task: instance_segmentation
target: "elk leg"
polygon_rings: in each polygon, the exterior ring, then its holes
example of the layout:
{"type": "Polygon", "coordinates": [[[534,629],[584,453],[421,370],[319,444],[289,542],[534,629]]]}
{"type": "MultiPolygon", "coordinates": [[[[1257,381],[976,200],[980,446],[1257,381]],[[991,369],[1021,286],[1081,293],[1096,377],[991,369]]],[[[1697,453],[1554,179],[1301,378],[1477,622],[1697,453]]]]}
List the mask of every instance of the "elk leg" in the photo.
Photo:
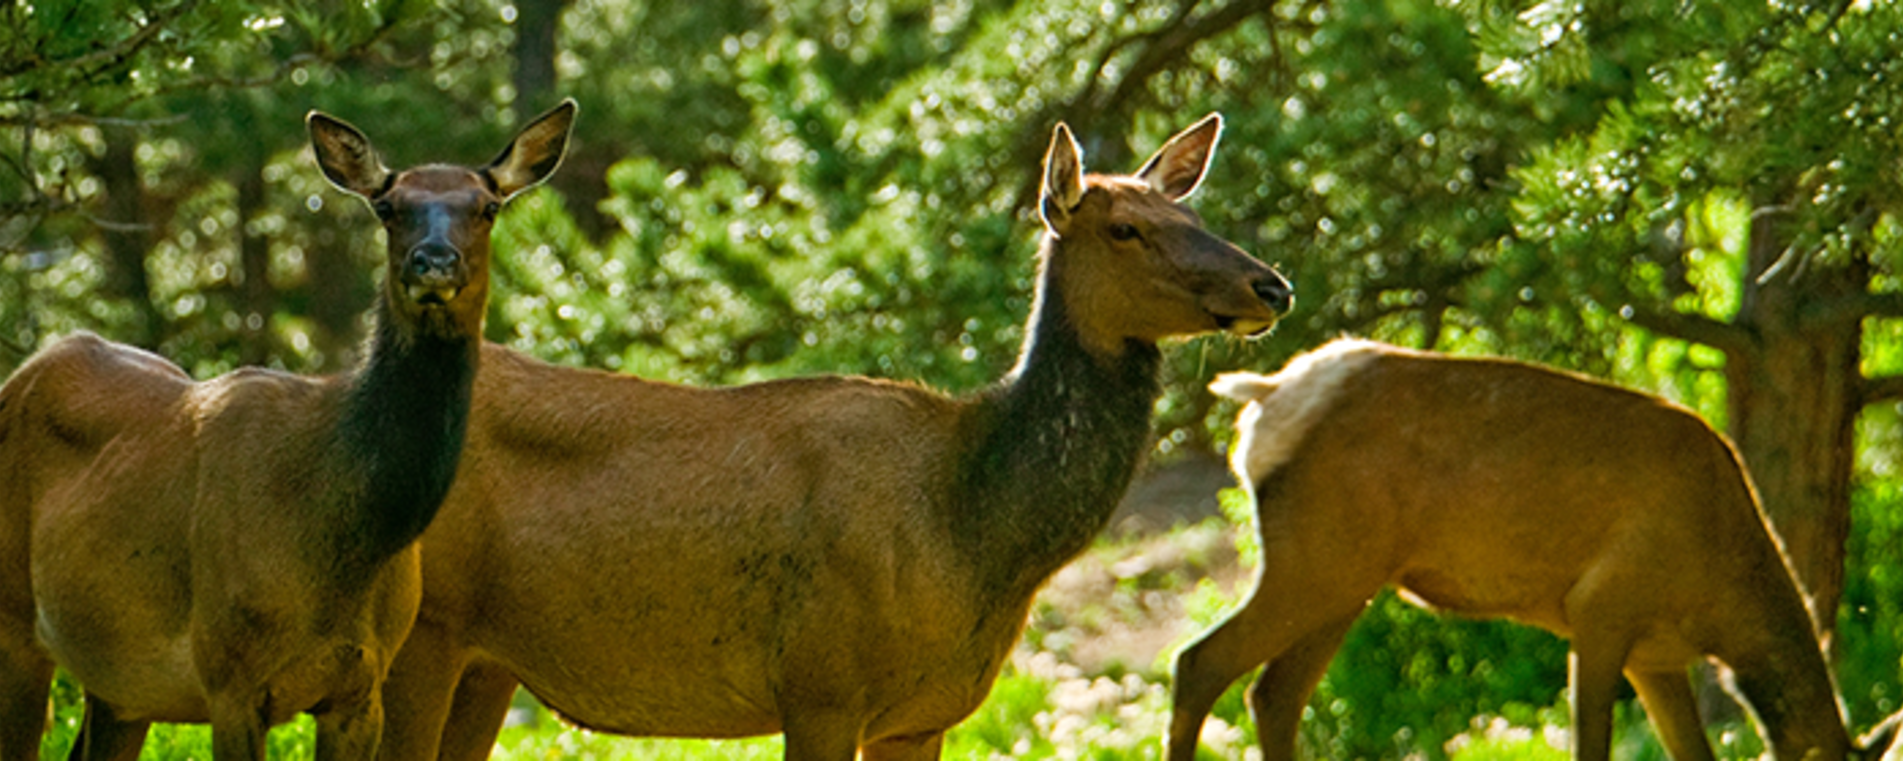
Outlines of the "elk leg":
{"type": "Polygon", "coordinates": [[[315,761],[344,761],[376,758],[382,731],[384,712],[379,691],[373,688],[363,699],[337,707],[316,717],[315,761]]]}
{"type": "Polygon", "coordinates": [[[1698,715],[1697,704],[1686,672],[1682,669],[1677,671],[1628,671],[1627,675],[1646,710],[1661,743],[1674,761],[1712,761],[1714,756],[1698,715]]]}
{"type": "Polygon", "coordinates": [[[1573,691],[1572,721],[1573,729],[1573,756],[1576,761],[1609,761],[1611,748],[1613,708],[1625,649],[1603,639],[1596,640],[1581,632],[1573,641],[1570,662],[1570,680],[1573,691]]]}
{"type": "Polygon", "coordinates": [[[903,737],[883,739],[865,747],[862,754],[863,761],[937,761],[942,755],[943,732],[932,732],[903,737]]]}
{"type": "Polygon", "coordinates": [[[41,735],[45,730],[50,687],[54,670],[52,662],[41,655],[29,639],[25,643],[11,642],[0,649],[0,759],[7,761],[39,761],[41,735]]]}
{"type": "Polygon", "coordinates": [[[1358,616],[1350,614],[1325,627],[1308,633],[1287,652],[1268,663],[1250,690],[1248,700],[1251,715],[1257,726],[1258,742],[1265,761],[1291,761],[1297,757],[1296,746],[1303,707],[1325,673],[1343,638],[1358,616]]]}
{"type": "Polygon", "coordinates": [[[68,757],[72,761],[133,761],[138,758],[149,727],[148,722],[131,722],[120,720],[106,702],[89,693],[85,697],[85,709],[81,726],[68,757]]]}
{"type": "Polygon", "coordinates": [[[793,708],[782,716],[785,745],[783,761],[854,761],[857,754],[857,717],[847,711],[793,708]]]}
{"type": "MultiPolygon", "coordinates": [[[[1281,659],[1293,647],[1302,647],[1313,634],[1352,623],[1386,580],[1374,559],[1348,564],[1332,557],[1314,556],[1304,538],[1335,534],[1333,525],[1292,525],[1286,517],[1264,516],[1262,526],[1262,567],[1256,571],[1256,586],[1237,611],[1176,654],[1173,685],[1170,689],[1170,725],[1165,743],[1170,761],[1191,761],[1209,711],[1233,681],[1256,666],[1281,659]]],[[[1270,480],[1258,496],[1263,504],[1287,498],[1282,486],[1270,480]]],[[[1297,680],[1291,677],[1271,677],[1271,685],[1297,680]]],[[[1311,646],[1318,650],[1327,637],[1317,637],[1311,646]]],[[[1324,667],[1303,665],[1294,672],[1324,667]]]]}
{"type": "MultiPolygon", "coordinates": [[[[441,734],[441,759],[448,761],[459,759],[479,761],[490,756],[508,712],[519,681],[507,669],[495,664],[478,663],[467,666],[455,690],[448,717],[441,734]]],[[[438,758],[438,756],[414,756],[414,758],[438,758]]]]}
{"type": "MultiPolygon", "coordinates": [[[[1201,730],[1209,712],[1228,685],[1248,670],[1261,662],[1260,658],[1252,657],[1251,636],[1244,621],[1247,607],[1180,651],[1173,664],[1172,715],[1165,742],[1168,761],[1193,761],[1201,730]]],[[[1258,648],[1270,651],[1270,657],[1275,656],[1272,647],[1258,648]]]]}
{"type": "Polygon", "coordinates": [[[1273,581],[1311,578],[1283,564],[1270,564],[1267,552],[1255,594],[1225,621],[1182,650],[1175,659],[1172,695],[1172,717],[1166,742],[1169,761],[1192,761],[1206,715],[1230,684],[1257,665],[1282,658],[1289,649],[1304,642],[1319,629],[1335,627],[1344,615],[1351,620],[1366,596],[1319,594],[1316,585],[1277,584],[1273,581]],[[1331,600],[1350,599],[1348,606],[1327,603],[1331,600]]]}
{"type": "Polygon", "coordinates": [[[212,728],[213,757],[218,761],[265,761],[268,724],[263,699],[254,699],[247,693],[220,692],[211,695],[208,706],[212,728]]]}
{"type": "Polygon", "coordinates": [[[437,759],[440,744],[455,698],[455,690],[464,666],[462,657],[437,630],[419,620],[394,658],[383,688],[385,718],[380,746],[382,757],[390,759],[437,759]]]}

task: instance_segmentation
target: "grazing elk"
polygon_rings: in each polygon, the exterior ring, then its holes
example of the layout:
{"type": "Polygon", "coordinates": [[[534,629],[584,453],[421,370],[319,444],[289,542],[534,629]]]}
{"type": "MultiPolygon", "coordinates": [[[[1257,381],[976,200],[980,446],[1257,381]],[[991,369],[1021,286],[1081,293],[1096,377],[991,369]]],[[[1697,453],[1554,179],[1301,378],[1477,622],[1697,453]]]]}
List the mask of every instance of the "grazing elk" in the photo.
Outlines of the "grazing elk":
{"type": "Polygon", "coordinates": [[[302,711],[317,715],[319,759],[372,759],[381,734],[380,686],[420,600],[420,562],[414,541],[432,520],[456,472],[464,441],[487,299],[490,229],[501,203],[553,172],[561,157],[575,109],[568,101],[523,130],[492,164],[476,169],[434,164],[391,173],[356,128],[314,111],[307,120],[317,161],[333,184],[370,202],[387,234],[388,260],[366,357],[359,368],[339,376],[314,379],[248,367],[200,384],[160,357],[81,333],[56,343],[30,359],[0,390],[0,699],[0,759],[37,759],[54,664],[66,667],[85,688],[87,710],[73,758],[135,759],[150,722],[210,721],[217,759],[263,759],[266,729],[302,711]]]}
{"type": "Polygon", "coordinates": [[[1221,330],[1252,335],[1266,331],[1292,303],[1287,281],[1207,230],[1180,200],[1199,184],[1222,125],[1214,114],[1170,140],[1135,176],[1085,176],[1069,129],[1057,126],[1044,166],[1041,213],[1046,227],[1032,321],[1018,366],[1000,384],[969,397],[953,399],[915,386],[861,378],[817,377],[706,391],[550,366],[492,347],[477,385],[466,467],[424,540],[424,602],[412,640],[399,654],[387,692],[386,759],[486,758],[518,682],[566,718],[591,729],[629,735],[718,738],[783,733],[787,760],[937,759],[944,732],[980,705],[1020,632],[1035,590],[1104,526],[1148,442],[1150,410],[1159,392],[1159,339],[1221,330]]]}
{"type": "Polygon", "coordinates": [[[1615,692],[1622,671],[1638,693],[1664,747],[1678,761],[1713,758],[1695,706],[1688,668],[1696,659],[1715,658],[1752,709],[1779,759],[1843,759],[1852,748],[1807,606],[1734,449],[1692,412],[1658,399],[1577,376],[1510,361],[1456,358],[1345,339],[1293,360],[1276,375],[1227,374],[1210,388],[1247,403],[1238,420],[1233,467],[1256,498],[1262,559],[1248,601],[1177,656],[1168,750],[1171,761],[1192,760],[1205,715],[1230,682],[1266,662],[1248,697],[1265,760],[1293,759],[1302,710],[1345,634],[1372,596],[1389,583],[1425,606],[1472,615],[1508,617],[1570,638],[1574,758],[1601,761],[1609,757],[1615,692]]]}

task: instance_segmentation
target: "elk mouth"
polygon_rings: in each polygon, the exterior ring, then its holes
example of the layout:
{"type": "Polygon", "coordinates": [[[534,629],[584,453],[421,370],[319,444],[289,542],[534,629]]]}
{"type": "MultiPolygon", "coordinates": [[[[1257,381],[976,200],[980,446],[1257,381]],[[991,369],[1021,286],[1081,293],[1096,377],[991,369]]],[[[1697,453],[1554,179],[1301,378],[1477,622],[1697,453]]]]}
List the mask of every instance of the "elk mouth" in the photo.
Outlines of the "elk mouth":
{"type": "Polygon", "coordinates": [[[457,286],[443,285],[408,284],[407,289],[408,295],[413,302],[425,306],[445,306],[459,294],[461,289],[457,286]]]}
{"type": "Polygon", "coordinates": [[[1250,338],[1259,337],[1269,332],[1277,321],[1273,318],[1242,317],[1230,315],[1210,313],[1218,329],[1229,334],[1250,338]]]}

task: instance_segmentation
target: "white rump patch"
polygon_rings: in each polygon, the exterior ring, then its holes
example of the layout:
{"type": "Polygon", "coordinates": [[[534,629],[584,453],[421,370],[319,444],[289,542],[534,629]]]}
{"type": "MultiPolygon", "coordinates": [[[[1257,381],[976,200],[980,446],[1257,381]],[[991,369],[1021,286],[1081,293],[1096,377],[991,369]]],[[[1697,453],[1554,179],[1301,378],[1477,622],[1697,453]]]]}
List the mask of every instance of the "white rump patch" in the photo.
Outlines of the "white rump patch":
{"type": "Polygon", "coordinates": [[[1404,351],[1396,347],[1360,339],[1339,339],[1291,360],[1281,371],[1269,376],[1246,372],[1226,373],[1217,378],[1208,386],[1213,393],[1248,403],[1236,421],[1237,439],[1231,455],[1232,467],[1250,489],[1291,458],[1315,423],[1330,410],[1342,383],[1379,355],[1404,351]]]}

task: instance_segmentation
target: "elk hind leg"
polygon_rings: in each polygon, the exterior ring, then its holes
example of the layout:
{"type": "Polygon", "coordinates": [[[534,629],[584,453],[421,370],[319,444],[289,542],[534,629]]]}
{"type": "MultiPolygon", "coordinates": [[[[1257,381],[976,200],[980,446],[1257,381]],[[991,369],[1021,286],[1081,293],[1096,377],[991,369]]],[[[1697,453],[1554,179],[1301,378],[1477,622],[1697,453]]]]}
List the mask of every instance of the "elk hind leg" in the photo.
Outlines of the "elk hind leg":
{"type": "MultiPolygon", "coordinates": [[[[1351,620],[1379,584],[1363,593],[1321,589],[1317,584],[1288,583],[1310,577],[1297,571],[1292,563],[1274,563],[1266,547],[1257,589],[1239,610],[1178,653],[1173,667],[1172,716],[1165,745],[1169,761],[1192,761],[1206,715],[1230,684],[1257,665],[1278,660],[1292,648],[1309,641],[1316,632],[1331,630],[1344,618],[1351,620]]],[[[1300,681],[1291,676],[1271,676],[1271,688],[1280,692],[1282,683],[1300,681]]],[[[1305,671],[1313,667],[1305,662],[1291,671],[1305,671]]],[[[1316,640],[1318,650],[1324,637],[1316,640]]]]}
{"type": "Polygon", "coordinates": [[[1677,671],[1667,670],[1628,670],[1627,675],[1646,710],[1650,721],[1661,743],[1674,761],[1712,761],[1714,756],[1698,714],[1697,704],[1687,672],[1682,669],[1677,671]]]}
{"type": "Polygon", "coordinates": [[[1300,719],[1308,699],[1324,675],[1343,638],[1358,616],[1352,613],[1303,637],[1289,651],[1269,662],[1250,690],[1248,697],[1250,713],[1257,726],[1258,741],[1264,761],[1291,761],[1296,758],[1300,719]]]}

